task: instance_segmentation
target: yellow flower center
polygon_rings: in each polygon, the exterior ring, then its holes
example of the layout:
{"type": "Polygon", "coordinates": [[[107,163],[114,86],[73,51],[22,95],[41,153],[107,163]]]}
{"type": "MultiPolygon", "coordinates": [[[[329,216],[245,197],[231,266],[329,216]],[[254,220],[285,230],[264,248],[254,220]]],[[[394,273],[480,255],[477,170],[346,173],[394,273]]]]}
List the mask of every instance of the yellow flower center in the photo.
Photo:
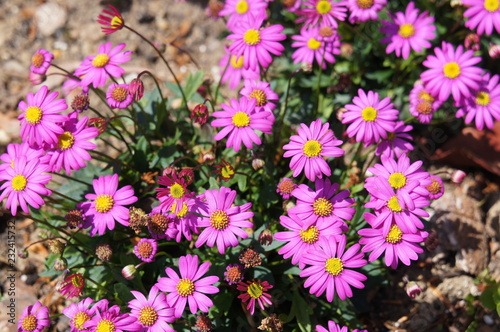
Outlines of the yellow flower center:
{"type": "Polygon", "coordinates": [[[399,35],[404,38],[408,38],[412,37],[415,33],[415,29],[413,25],[408,23],[401,25],[398,32],[399,35]]]}
{"type": "MultiPolygon", "coordinates": [[[[182,218],[186,216],[188,212],[188,207],[186,203],[183,203],[182,206],[181,210],[176,214],[178,218],[182,218]]],[[[172,212],[176,210],[176,202],[173,202],[171,210],[172,212]]]]}
{"type": "Polygon", "coordinates": [[[325,263],[325,271],[329,273],[332,276],[336,276],[340,275],[343,270],[343,262],[338,258],[329,258],[325,263]]]}
{"type": "Polygon", "coordinates": [[[387,203],[387,206],[391,211],[396,212],[401,212],[402,210],[401,206],[400,205],[396,196],[394,196],[390,198],[387,203]]]}
{"type": "Polygon", "coordinates": [[[230,61],[231,66],[236,69],[238,69],[242,68],[244,64],[243,57],[244,56],[238,56],[232,55],[230,61]]]}
{"type": "Polygon", "coordinates": [[[233,115],[232,120],[233,125],[239,128],[243,127],[247,127],[250,123],[250,119],[249,115],[243,112],[239,111],[233,115]]]}
{"type": "Polygon", "coordinates": [[[304,145],[303,150],[304,154],[308,157],[315,157],[319,156],[322,150],[322,148],[321,144],[317,141],[313,140],[308,140],[304,145]]]}
{"type": "Polygon", "coordinates": [[[101,320],[100,320],[96,327],[95,331],[98,332],[115,332],[116,328],[113,322],[107,319],[103,319],[101,320]]]}
{"type": "Polygon", "coordinates": [[[431,183],[432,182],[430,185],[426,186],[426,188],[430,193],[435,195],[438,194],[441,190],[441,185],[437,180],[433,179],[431,179],[431,183]]]}
{"type": "Polygon", "coordinates": [[[247,292],[252,298],[257,299],[261,297],[263,293],[263,287],[260,283],[254,282],[248,286],[247,292]]]}
{"type": "Polygon", "coordinates": [[[192,295],[194,292],[195,286],[194,288],[194,283],[190,280],[186,278],[182,278],[184,279],[180,279],[176,287],[177,291],[180,296],[186,297],[192,295]]]}
{"type": "Polygon", "coordinates": [[[314,201],[313,206],[313,212],[317,215],[321,217],[325,217],[330,215],[333,210],[333,206],[331,202],[328,200],[324,198],[319,198],[314,201]]]}
{"type": "Polygon", "coordinates": [[[361,115],[364,121],[371,122],[375,121],[378,113],[376,109],[370,106],[362,110],[361,115]]]}
{"type": "Polygon", "coordinates": [[[307,43],[307,47],[312,50],[316,50],[320,48],[321,44],[322,43],[314,38],[310,38],[307,43]]]}
{"type": "Polygon", "coordinates": [[[475,101],[477,105],[484,106],[488,106],[490,102],[490,97],[489,93],[482,91],[476,95],[476,97],[475,101]]]}
{"type": "Polygon", "coordinates": [[[111,23],[110,23],[112,27],[118,27],[118,28],[122,26],[123,24],[123,20],[119,17],[118,16],[114,16],[111,21],[111,23]]]}
{"type": "Polygon", "coordinates": [[[221,210],[215,210],[210,216],[210,223],[213,228],[218,230],[222,230],[226,228],[229,224],[230,219],[229,218],[226,212],[225,212],[221,210]]]}
{"type": "Polygon", "coordinates": [[[253,46],[259,44],[261,40],[259,31],[254,29],[248,29],[244,34],[243,39],[246,44],[253,46]]]}
{"type": "Polygon", "coordinates": [[[85,329],[84,328],[83,326],[85,322],[86,322],[90,320],[90,316],[85,312],[84,311],[80,311],[74,315],[73,321],[73,325],[74,325],[76,329],[81,330],[85,329]]]}
{"type": "Polygon", "coordinates": [[[103,53],[96,56],[92,61],[92,65],[97,68],[101,68],[106,66],[109,62],[110,58],[107,54],[103,53]]]}
{"type": "Polygon", "coordinates": [[[249,96],[251,98],[255,98],[256,100],[256,106],[262,106],[266,104],[267,102],[267,97],[264,91],[262,90],[256,89],[251,92],[249,96]]]}
{"type": "Polygon", "coordinates": [[[234,169],[229,165],[226,165],[221,168],[221,175],[224,179],[228,179],[232,178],[232,177],[235,173],[234,169]]]}
{"type": "Polygon", "coordinates": [[[427,92],[423,90],[421,91],[420,91],[418,95],[418,99],[422,99],[430,103],[433,103],[435,99],[434,97],[433,97],[427,92]]]}
{"type": "Polygon", "coordinates": [[[390,230],[388,234],[385,239],[387,243],[395,244],[399,243],[402,239],[403,232],[401,230],[397,225],[393,225],[390,230]]]}
{"type": "Polygon", "coordinates": [[[248,11],[249,7],[248,2],[243,0],[241,1],[240,1],[236,4],[236,8],[235,8],[237,13],[240,14],[244,14],[248,11]]]}
{"type": "Polygon", "coordinates": [[[153,252],[153,246],[148,242],[146,241],[139,244],[138,245],[137,250],[140,256],[144,258],[150,258],[153,252]]]}
{"type": "Polygon", "coordinates": [[[311,244],[315,243],[319,238],[319,231],[316,226],[312,225],[306,230],[300,230],[299,235],[302,241],[306,243],[311,244]]]}
{"type": "Polygon", "coordinates": [[[16,175],[18,176],[13,177],[11,183],[12,188],[16,191],[21,191],[25,189],[27,185],[27,179],[25,176],[21,175],[16,175]]]}
{"type": "Polygon", "coordinates": [[[128,90],[123,87],[115,87],[112,92],[111,95],[111,96],[115,101],[122,102],[126,100],[128,95],[128,90]]]}
{"type": "Polygon", "coordinates": [[[146,306],[142,308],[141,308],[139,312],[139,314],[138,321],[144,326],[151,326],[156,322],[158,318],[158,314],[154,308],[150,306],[146,306]]]}
{"type": "Polygon", "coordinates": [[[432,108],[432,104],[424,100],[422,100],[417,104],[416,109],[419,114],[427,115],[432,113],[433,109],[432,108]]]}
{"type": "Polygon", "coordinates": [[[500,6],[500,1],[498,0],[485,0],[484,3],[484,7],[487,11],[492,12],[494,12],[498,10],[500,6]]]}
{"type": "Polygon", "coordinates": [[[21,324],[22,328],[27,331],[33,331],[36,329],[37,325],[37,320],[35,316],[33,315],[27,315],[23,320],[21,324]]]}
{"type": "Polygon", "coordinates": [[[356,2],[359,8],[363,9],[367,9],[371,8],[374,4],[374,0],[356,0],[356,2]]]}
{"type": "Polygon", "coordinates": [[[41,120],[43,115],[43,112],[41,108],[36,106],[30,106],[26,109],[25,114],[25,118],[28,123],[32,125],[36,125],[36,124],[40,123],[41,120]]]}
{"type": "Polygon", "coordinates": [[[71,280],[72,285],[77,288],[82,288],[84,285],[84,281],[83,277],[79,276],[80,275],[75,275],[71,280]]]}
{"type": "Polygon", "coordinates": [[[62,150],[66,150],[71,148],[73,145],[75,141],[75,138],[73,134],[67,131],[62,134],[58,136],[58,148],[62,150]]]}
{"type": "Polygon", "coordinates": [[[170,194],[173,198],[178,199],[182,197],[185,193],[183,186],[177,183],[174,183],[170,188],[170,194]]]}
{"type": "Polygon", "coordinates": [[[388,181],[392,188],[397,189],[399,189],[405,186],[406,184],[407,179],[406,176],[401,173],[394,173],[389,176],[388,181]]]}
{"type": "Polygon", "coordinates": [[[114,200],[112,196],[110,195],[98,195],[95,200],[95,210],[100,213],[105,213],[109,211],[113,208],[114,204],[114,200]]]}
{"type": "Polygon", "coordinates": [[[43,55],[42,54],[37,52],[37,53],[34,54],[31,61],[33,66],[37,68],[41,67],[41,66],[44,62],[45,59],[43,55]]]}
{"type": "Polygon", "coordinates": [[[451,79],[455,79],[457,77],[461,74],[461,70],[459,65],[455,62],[448,62],[450,63],[446,63],[443,68],[443,72],[444,76],[451,79]]]}
{"type": "Polygon", "coordinates": [[[330,2],[325,0],[322,0],[318,2],[316,6],[316,9],[319,14],[325,14],[329,13],[332,7],[331,3],[330,2]]]}

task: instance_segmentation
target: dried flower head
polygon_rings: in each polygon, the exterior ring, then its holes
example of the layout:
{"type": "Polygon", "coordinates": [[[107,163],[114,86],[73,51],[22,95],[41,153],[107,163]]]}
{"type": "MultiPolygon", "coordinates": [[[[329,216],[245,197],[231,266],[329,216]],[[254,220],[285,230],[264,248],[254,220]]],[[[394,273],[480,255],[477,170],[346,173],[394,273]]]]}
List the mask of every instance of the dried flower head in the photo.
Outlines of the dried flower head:
{"type": "Polygon", "coordinates": [[[64,251],[65,245],[60,241],[56,239],[49,239],[47,243],[50,252],[57,255],[61,255],[64,251]]]}
{"type": "Polygon", "coordinates": [[[195,326],[198,330],[200,332],[209,332],[216,328],[215,327],[212,323],[211,319],[204,313],[201,313],[198,317],[197,315],[197,320],[195,326]]]}
{"type": "Polygon", "coordinates": [[[252,248],[250,247],[251,248],[244,249],[241,253],[239,257],[239,262],[245,266],[245,268],[249,268],[261,265],[262,263],[262,258],[260,254],[252,248]]]}
{"type": "Polygon", "coordinates": [[[84,221],[84,216],[81,210],[77,209],[72,209],[66,214],[65,219],[67,223],[67,227],[71,229],[79,228],[83,226],[82,225],[84,221]]]}
{"type": "Polygon", "coordinates": [[[146,214],[143,210],[139,208],[131,207],[129,210],[129,214],[130,218],[129,223],[129,227],[138,235],[141,231],[141,227],[143,226],[147,226],[150,218],[148,214],[146,214]]]}
{"type": "Polygon", "coordinates": [[[77,95],[76,95],[73,100],[71,104],[72,109],[79,113],[88,109],[89,105],[89,95],[85,93],[81,93],[77,95]]]}
{"type": "Polygon", "coordinates": [[[283,330],[283,321],[278,318],[275,313],[274,313],[269,316],[265,318],[261,321],[261,325],[257,328],[264,331],[273,332],[282,332],[283,330]]]}
{"type": "Polygon", "coordinates": [[[225,280],[231,285],[233,284],[237,284],[238,283],[244,279],[244,268],[242,265],[238,264],[231,264],[226,267],[226,271],[224,273],[225,280]]]}
{"type": "Polygon", "coordinates": [[[53,266],[54,270],[59,271],[64,271],[68,266],[67,260],[65,258],[61,257],[60,257],[56,259],[53,266]]]}
{"type": "Polygon", "coordinates": [[[113,252],[112,248],[109,244],[105,243],[99,243],[96,245],[95,252],[97,258],[104,262],[109,262],[113,254],[113,252]]]}

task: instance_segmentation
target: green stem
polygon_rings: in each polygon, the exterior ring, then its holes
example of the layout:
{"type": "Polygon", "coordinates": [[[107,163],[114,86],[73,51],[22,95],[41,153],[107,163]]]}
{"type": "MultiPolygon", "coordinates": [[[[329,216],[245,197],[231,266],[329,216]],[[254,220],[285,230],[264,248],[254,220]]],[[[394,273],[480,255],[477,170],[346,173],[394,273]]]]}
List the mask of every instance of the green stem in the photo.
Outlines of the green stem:
{"type": "Polygon", "coordinates": [[[52,193],[56,194],[57,195],[73,202],[77,204],[80,203],[80,202],[68,196],[58,192],[59,191],[53,190],[52,189],[52,193]]]}
{"type": "MultiPolygon", "coordinates": [[[[69,180],[78,182],[87,186],[92,186],[92,184],[86,182],[78,179],[74,177],[65,174],[59,173],[54,173],[54,174],[67,179],[69,180]]],[[[95,152],[94,150],[93,152],[95,152]]]]}
{"type": "Polygon", "coordinates": [[[296,70],[289,76],[288,83],[285,95],[285,100],[283,113],[279,118],[277,127],[277,131],[275,134],[275,140],[274,144],[277,145],[283,123],[288,110],[288,101],[291,84],[292,79],[300,72],[304,70],[300,68],[296,70]]]}

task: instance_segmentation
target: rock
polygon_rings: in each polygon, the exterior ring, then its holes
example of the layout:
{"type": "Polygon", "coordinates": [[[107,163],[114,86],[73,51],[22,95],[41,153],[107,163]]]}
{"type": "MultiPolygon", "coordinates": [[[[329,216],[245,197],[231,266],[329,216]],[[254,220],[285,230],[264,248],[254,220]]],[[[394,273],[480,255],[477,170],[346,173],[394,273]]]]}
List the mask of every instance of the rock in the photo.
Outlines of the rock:
{"type": "Polygon", "coordinates": [[[55,31],[61,28],[65,25],[67,18],[67,13],[66,9],[55,3],[50,2],[46,2],[37,8],[35,15],[38,31],[45,36],[50,36],[55,33],[55,31]]]}
{"type": "Polygon", "coordinates": [[[447,299],[448,299],[452,305],[456,303],[460,300],[464,300],[470,293],[474,296],[479,296],[480,292],[474,282],[474,279],[471,277],[466,275],[462,275],[456,277],[444,279],[442,283],[437,286],[437,288],[441,293],[446,294],[447,299]]]}

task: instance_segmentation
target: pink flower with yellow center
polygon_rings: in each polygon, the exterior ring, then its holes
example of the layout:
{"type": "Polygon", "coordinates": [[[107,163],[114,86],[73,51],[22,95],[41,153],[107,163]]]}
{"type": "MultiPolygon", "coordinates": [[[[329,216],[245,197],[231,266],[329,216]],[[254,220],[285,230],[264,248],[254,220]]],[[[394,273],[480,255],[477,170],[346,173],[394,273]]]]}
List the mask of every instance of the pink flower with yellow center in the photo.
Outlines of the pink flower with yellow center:
{"type": "Polygon", "coordinates": [[[44,49],[38,49],[32,57],[31,62],[30,71],[33,73],[40,75],[45,75],[46,72],[50,66],[51,63],[54,58],[54,55],[48,51],[44,49]]]}
{"type": "Polygon", "coordinates": [[[322,178],[323,175],[330,176],[332,171],[323,157],[339,157],[344,155],[344,150],[338,147],[344,142],[337,139],[331,129],[329,129],[329,123],[322,124],[321,118],[308,125],[301,123],[296,135],[290,136],[290,143],[284,145],[283,148],[285,151],[284,158],[292,157],[290,163],[290,167],[293,171],[293,177],[298,177],[303,170],[306,176],[309,180],[313,181],[317,178],[322,178]]]}
{"type": "Polygon", "coordinates": [[[321,36],[319,27],[314,28],[306,29],[301,29],[300,35],[293,35],[292,38],[294,41],[291,46],[298,49],[292,54],[292,58],[296,64],[297,63],[313,65],[315,62],[325,70],[327,63],[335,63],[334,53],[336,55],[340,54],[340,36],[336,35],[329,41],[324,41],[321,36]]]}
{"type": "Polygon", "coordinates": [[[348,0],[347,5],[350,11],[349,22],[352,23],[365,22],[371,20],[378,20],[378,12],[382,10],[386,6],[387,2],[386,0],[348,0]]]}
{"type": "Polygon", "coordinates": [[[254,69],[250,69],[247,65],[243,55],[234,55],[228,52],[228,48],[225,48],[226,54],[222,56],[218,66],[221,68],[221,83],[228,82],[229,89],[236,89],[242,80],[260,80],[259,68],[254,69]]]}
{"type": "Polygon", "coordinates": [[[171,307],[175,308],[174,316],[177,318],[181,317],[186,306],[189,302],[190,313],[195,314],[199,308],[202,312],[208,312],[209,308],[213,306],[213,302],[204,294],[214,294],[220,291],[214,284],[220,279],[216,276],[201,277],[206,274],[210,266],[210,262],[205,262],[198,266],[199,259],[197,255],[180,256],[178,264],[180,272],[180,276],[170,267],[166,268],[167,277],[162,277],[157,281],[156,286],[161,291],[169,293],[167,296],[167,302],[171,307]]]}
{"type": "Polygon", "coordinates": [[[86,200],[87,199],[92,201],[80,203],[76,206],[83,211],[85,217],[84,228],[91,227],[90,232],[91,236],[97,235],[103,235],[107,229],[113,230],[115,226],[115,221],[125,226],[129,226],[129,209],[125,205],[133,204],[138,200],[131,186],[127,185],[118,190],[118,174],[112,175],[101,176],[97,179],[93,180],[93,186],[95,193],[85,195],[86,200]]]}
{"type": "Polygon", "coordinates": [[[465,22],[465,26],[470,29],[477,29],[478,34],[485,33],[490,36],[493,32],[493,28],[495,28],[496,32],[500,34],[500,0],[462,0],[462,4],[469,8],[463,13],[464,17],[469,19],[465,22]]]}
{"type": "Polygon", "coordinates": [[[90,298],[85,298],[79,302],[73,303],[64,309],[62,313],[70,319],[70,324],[71,332],[81,332],[86,331],[84,324],[88,321],[94,316],[98,306],[95,305],[91,307],[94,302],[94,300],[90,298]]]}
{"type": "Polygon", "coordinates": [[[160,292],[155,285],[151,289],[147,298],[141,293],[137,291],[130,291],[135,298],[128,303],[128,307],[131,309],[130,315],[136,318],[138,324],[143,328],[139,331],[146,332],[155,332],[159,331],[164,332],[176,332],[168,323],[172,323],[175,321],[174,308],[170,307],[167,301],[165,294],[160,292]]]}
{"type": "Polygon", "coordinates": [[[112,108],[117,108],[122,109],[126,108],[132,104],[133,100],[133,95],[129,93],[129,84],[119,84],[111,83],[106,93],[106,98],[108,105],[112,108]]]}
{"type": "Polygon", "coordinates": [[[266,10],[268,6],[267,2],[263,0],[226,0],[224,6],[224,8],[219,12],[219,16],[229,16],[226,25],[229,30],[232,30],[234,27],[239,25],[241,21],[247,20],[256,17],[262,17],[266,20],[267,16],[266,10]]]}
{"type": "Polygon", "coordinates": [[[253,315],[255,311],[256,304],[258,304],[261,310],[265,310],[265,306],[272,305],[271,299],[271,295],[265,292],[274,287],[266,281],[262,281],[254,280],[253,281],[241,282],[238,283],[237,288],[240,291],[245,292],[237,297],[241,299],[243,303],[248,302],[246,309],[249,310],[250,314],[253,315]]]}
{"type": "Polygon", "coordinates": [[[34,304],[26,307],[19,318],[18,323],[18,332],[43,332],[50,324],[49,311],[47,307],[42,305],[39,301],[34,304]]]}
{"type": "Polygon", "coordinates": [[[300,15],[296,22],[299,23],[304,23],[304,26],[309,27],[317,27],[328,26],[335,29],[339,26],[337,20],[344,21],[347,15],[347,7],[346,9],[347,1],[323,0],[306,0],[302,2],[303,8],[299,9],[298,14],[300,15]]]}
{"type": "Polygon", "coordinates": [[[73,274],[66,276],[62,283],[58,287],[59,292],[67,298],[77,297],[80,296],[83,289],[85,285],[85,280],[82,275],[77,273],[78,274],[73,274]]]}
{"type": "Polygon", "coordinates": [[[134,253],[141,261],[150,263],[154,261],[158,246],[156,240],[152,239],[141,239],[134,247],[134,253]]]}
{"type": "Polygon", "coordinates": [[[123,28],[124,24],[124,20],[120,12],[112,5],[108,4],[109,9],[103,9],[102,13],[98,17],[97,22],[101,24],[101,30],[107,35],[111,34],[123,28]]]}
{"type": "Polygon", "coordinates": [[[197,209],[197,214],[204,216],[198,220],[197,227],[206,227],[200,234],[195,244],[197,248],[206,243],[209,247],[213,247],[216,243],[219,253],[224,254],[226,248],[233,246],[237,246],[239,242],[237,237],[244,239],[248,237],[248,233],[242,228],[251,228],[254,224],[249,220],[254,216],[253,212],[248,211],[253,204],[247,203],[241,206],[235,206],[234,201],[236,197],[236,191],[230,189],[222,186],[219,190],[215,189],[205,191],[203,195],[205,200],[199,203],[197,209]]]}

